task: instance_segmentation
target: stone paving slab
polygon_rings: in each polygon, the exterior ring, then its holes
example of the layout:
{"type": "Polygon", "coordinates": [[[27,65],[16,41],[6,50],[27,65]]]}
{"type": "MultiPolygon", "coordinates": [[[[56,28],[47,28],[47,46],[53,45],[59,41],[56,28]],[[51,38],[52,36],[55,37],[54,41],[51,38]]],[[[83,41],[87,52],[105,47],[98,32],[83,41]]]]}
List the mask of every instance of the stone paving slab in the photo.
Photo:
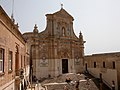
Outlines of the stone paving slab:
{"type": "Polygon", "coordinates": [[[67,87],[68,89],[69,90],[77,90],[75,89],[76,83],[76,81],[79,81],[79,90],[99,90],[92,80],[90,78],[88,83],[86,79],[85,80],[85,75],[83,74],[79,74],[67,73],[69,74],[64,74],[60,76],[55,78],[49,79],[46,80],[41,83],[42,86],[46,86],[47,88],[47,90],[66,90],[63,88],[67,87]],[[69,83],[65,82],[66,78],[68,78],[69,77],[72,81],[72,83],[69,83]]]}

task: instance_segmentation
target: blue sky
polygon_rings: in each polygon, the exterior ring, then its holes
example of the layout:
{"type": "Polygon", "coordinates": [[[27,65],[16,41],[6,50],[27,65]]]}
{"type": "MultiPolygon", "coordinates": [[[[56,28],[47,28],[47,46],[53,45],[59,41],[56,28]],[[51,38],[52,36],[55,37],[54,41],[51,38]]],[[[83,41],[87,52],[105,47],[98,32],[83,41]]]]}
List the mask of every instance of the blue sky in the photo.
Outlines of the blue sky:
{"type": "MultiPolygon", "coordinates": [[[[37,24],[38,26],[39,32],[43,31],[45,29],[46,25],[46,19],[45,14],[53,13],[60,10],[61,6],[61,4],[62,2],[64,6],[64,9],[74,17],[74,31],[77,36],[78,36],[81,30],[84,36],[84,40],[86,41],[85,46],[85,54],[102,53],[119,52],[120,50],[120,0],[14,0],[14,17],[16,21],[19,25],[20,30],[22,33],[27,32],[32,32],[33,30],[34,25],[37,24]]],[[[12,10],[12,0],[0,0],[0,3],[9,16],[11,16],[12,10]]]]}

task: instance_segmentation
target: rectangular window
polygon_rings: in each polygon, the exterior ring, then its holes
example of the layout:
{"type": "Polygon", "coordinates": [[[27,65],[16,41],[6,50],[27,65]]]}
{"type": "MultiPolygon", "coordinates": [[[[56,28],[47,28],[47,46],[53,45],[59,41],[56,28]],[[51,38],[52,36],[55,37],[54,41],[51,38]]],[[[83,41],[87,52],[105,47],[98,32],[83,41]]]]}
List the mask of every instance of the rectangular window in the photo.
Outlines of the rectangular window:
{"type": "Polygon", "coordinates": [[[96,68],[96,62],[94,62],[94,68],[96,68]]]}
{"type": "Polygon", "coordinates": [[[105,62],[103,62],[103,68],[105,68],[105,62]]]}
{"type": "Polygon", "coordinates": [[[9,51],[8,64],[8,71],[11,71],[12,69],[12,54],[13,56],[12,51],[9,51]]]}
{"type": "Polygon", "coordinates": [[[2,48],[0,48],[0,73],[3,73],[4,71],[4,49],[2,48]]]}
{"type": "Polygon", "coordinates": [[[115,69],[115,62],[113,60],[113,69],[115,69]]]}

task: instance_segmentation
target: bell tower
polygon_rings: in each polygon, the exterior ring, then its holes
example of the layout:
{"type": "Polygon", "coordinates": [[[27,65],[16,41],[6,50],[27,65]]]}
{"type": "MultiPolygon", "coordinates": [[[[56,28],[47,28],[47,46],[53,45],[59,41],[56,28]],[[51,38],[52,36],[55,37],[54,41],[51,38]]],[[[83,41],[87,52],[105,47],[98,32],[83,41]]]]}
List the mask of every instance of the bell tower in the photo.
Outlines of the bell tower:
{"type": "MultiPolygon", "coordinates": [[[[79,36],[80,48],[80,58],[83,58],[84,56],[84,43],[87,42],[83,40],[83,36],[81,30],[79,36]]],[[[83,62],[83,64],[84,64],[84,63],[83,62]]]]}

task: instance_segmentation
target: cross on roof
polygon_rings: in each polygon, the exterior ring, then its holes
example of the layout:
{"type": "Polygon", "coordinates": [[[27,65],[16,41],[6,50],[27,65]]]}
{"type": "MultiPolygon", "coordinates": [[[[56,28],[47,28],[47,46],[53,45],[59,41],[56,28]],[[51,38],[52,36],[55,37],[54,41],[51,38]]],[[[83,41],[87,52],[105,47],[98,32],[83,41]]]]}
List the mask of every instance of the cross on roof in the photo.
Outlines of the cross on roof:
{"type": "Polygon", "coordinates": [[[61,4],[61,8],[63,8],[63,4],[61,4]]]}

